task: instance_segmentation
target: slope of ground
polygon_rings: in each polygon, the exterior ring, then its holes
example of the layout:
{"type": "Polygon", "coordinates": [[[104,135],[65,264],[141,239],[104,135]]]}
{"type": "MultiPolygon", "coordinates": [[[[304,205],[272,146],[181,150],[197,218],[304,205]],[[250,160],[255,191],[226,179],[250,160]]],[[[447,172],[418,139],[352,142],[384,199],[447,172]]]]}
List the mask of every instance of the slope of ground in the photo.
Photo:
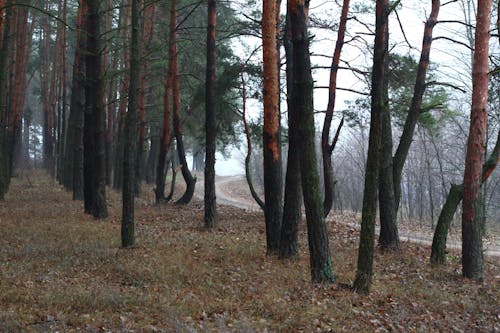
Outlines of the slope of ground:
{"type": "Polygon", "coordinates": [[[404,252],[398,255],[376,255],[373,291],[369,296],[355,295],[343,286],[352,283],[356,265],[357,229],[341,224],[330,223],[331,250],[338,284],[314,285],[310,283],[305,232],[302,225],[300,236],[300,256],[298,260],[285,262],[265,256],[263,215],[228,206],[219,206],[219,227],[213,233],[202,230],[203,206],[199,200],[186,207],[152,204],[153,196],[150,188],[145,188],[143,196],[137,200],[137,247],[125,250],[119,248],[121,203],[119,194],[109,191],[110,217],[105,221],[96,221],[82,213],[82,203],[71,201],[71,196],[42,173],[29,173],[15,178],[5,202],[0,203],[0,331],[5,332],[248,332],[276,331],[331,332],[383,332],[387,331],[408,332],[500,332],[500,264],[498,258],[487,256],[485,280],[481,284],[461,278],[458,252],[451,252],[449,267],[433,270],[428,264],[429,247],[404,243],[404,252]]]}

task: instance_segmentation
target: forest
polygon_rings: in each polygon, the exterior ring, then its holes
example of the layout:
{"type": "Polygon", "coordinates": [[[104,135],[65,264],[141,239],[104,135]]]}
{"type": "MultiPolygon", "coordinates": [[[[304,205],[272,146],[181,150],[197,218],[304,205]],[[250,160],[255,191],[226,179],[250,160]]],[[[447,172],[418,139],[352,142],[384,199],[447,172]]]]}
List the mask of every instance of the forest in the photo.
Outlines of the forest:
{"type": "Polygon", "coordinates": [[[307,0],[220,1],[214,0],[0,0],[0,332],[353,332],[495,332],[500,330],[500,173],[495,170],[500,158],[500,3],[490,0],[393,0],[311,2],[307,0]]]}

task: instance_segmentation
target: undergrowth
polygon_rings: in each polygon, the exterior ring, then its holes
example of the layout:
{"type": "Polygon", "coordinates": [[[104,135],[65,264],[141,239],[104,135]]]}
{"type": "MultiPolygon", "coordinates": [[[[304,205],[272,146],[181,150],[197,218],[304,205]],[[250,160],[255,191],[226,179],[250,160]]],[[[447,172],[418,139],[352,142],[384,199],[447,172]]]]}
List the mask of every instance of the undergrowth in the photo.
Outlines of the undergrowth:
{"type": "Polygon", "coordinates": [[[203,204],[198,200],[184,207],[171,204],[154,206],[152,189],[146,186],[136,208],[137,246],[131,249],[120,249],[120,194],[109,191],[110,218],[105,221],[97,221],[83,214],[82,203],[71,201],[71,196],[41,172],[15,177],[5,202],[0,203],[0,332],[102,332],[260,332],[265,331],[344,332],[432,332],[464,331],[491,332],[500,331],[500,292],[500,271],[498,258],[487,258],[485,281],[478,283],[461,278],[458,252],[450,253],[451,262],[446,268],[435,269],[428,264],[429,247],[403,243],[403,252],[399,254],[376,254],[372,292],[369,296],[359,296],[343,286],[352,284],[356,265],[358,231],[335,221],[329,225],[331,249],[337,284],[311,285],[304,225],[300,234],[300,256],[298,260],[283,261],[265,256],[265,235],[262,215],[226,206],[219,206],[219,225],[216,231],[206,232],[203,228],[203,204]]]}

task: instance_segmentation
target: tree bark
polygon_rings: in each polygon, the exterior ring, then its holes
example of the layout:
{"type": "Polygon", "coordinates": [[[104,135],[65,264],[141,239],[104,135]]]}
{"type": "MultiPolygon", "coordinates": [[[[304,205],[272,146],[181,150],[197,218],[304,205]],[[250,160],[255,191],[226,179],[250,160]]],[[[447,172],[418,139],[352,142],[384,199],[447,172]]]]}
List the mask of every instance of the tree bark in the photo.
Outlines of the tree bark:
{"type": "Polygon", "coordinates": [[[90,214],[98,219],[102,219],[108,216],[105,192],[105,140],[104,136],[105,128],[105,113],[102,103],[103,83],[100,48],[101,42],[100,23],[101,19],[100,14],[100,1],[94,0],[87,0],[88,12],[86,22],[87,39],[85,101],[86,102],[84,122],[84,194],[85,212],[90,214]]]}
{"type": "Polygon", "coordinates": [[[77,13],[77,37],[73,65],[72,85],[71,89],[70,110],[64,160],[66,165],[64,168],[65,172],[64,179],[65,188],[72,189],[73,196],[73,200],[83,200],[83,127],[85,103],[85,91],[84,87],[85,65],[85,58],[82,53],[86,47],[86,43],[82,29],[84,29],[87,10],[85,1],[80,1],[77,13]]]}
{"type": "Polygon", "coordinates": [[[215,227],[217,223],[216,198],[215,185],[215,163],[216,141],[216,126],[215,103],[215,86],[216,64],[216,0],[208,0],[208,7],[207,44],[207,55],[205,95],[205,132],[206,138],[205,147],[206,153],[204,175],[204,221],[206,229],[211,229],[215,227]]]}
{"type": "Polygon", "coordinates": [[[141,71],[141,64],[140,60],[141,56],[140,39],[141,28],[140,24],[141,0],[132,0],[131,27],[130,77],[128,99],[128,109],[126,117],[123,168],[122,214],[121,237],[122,247],[129,247],[135,245],[134,207],[135,189],[136,183],[135,179],[136,175],[135,168],[138,132],[138,117],[141,71]]]}
{"type": "Polygon", "coordinates": [[[388,57],[388,18],[389,0],[377,0],[376,7],[376,24],[371,92],[371,115],[368,154],[366,165],[361,227],[356,276],[354,281],[353,288],[356,292],[364,294],[369,293],[373,272],[374,238],[377,201],[377,193],[379,177],[380,163],[380,153],[382,133],[382,113],[388,106],[387,96],[385,92],[385,88],[387,84],[386,72],[388,57]]]}
{"type": "Polygon", "coordinates": [[[178,56],[177,51],[177,37],[176,4],[176,0],[172,0],[170,14],[170,28],[169,51],[169,74],[171,78],[173,107],[173,125],[177,146],[178,155],[181,166],[181,171],[186,185],[186,189],[182,197],[175,202],[178,204],[184,205],[190,202],[194,194],[196,180],[192,175],[186,160],[186,155],[183,140],[183,136],[181,127],[180,110],[180,103],[179,84],[178,77],[179,77],[177,61],[178,56]]]}
{"type": "Polygon", "coordinates": [[[279,97],[279,75],[277,46],[277,15],[279,9],[275,0],[265,0],[263,3],[262,22],[263,58],[263,88],[264,110],[263,143],[264,167],[265,222],[266,226],[267,255],[278,254],[279,248],[280,233],[282,214],[282,180],[281,167],[280,144],[279,134],[280,130],[279,97]]]}
{"type": "MultiPolygon", "coordinates": [[[[324,185],[324,199],[323,204],[325,218],[333,207],[335,179],[334,178],[332,160],[332,155],[336,141],[330,145],[330,139],[329,139],[332,120],[335,106],[337,82],[337,77],[342,47],[343,47],[350,1],[348,0],[344,0],[343,3],[339,26],[337,35],[337,39],[330,71],[329,96],[323,128],[321,144],[323,163],[324,185]]],[[[341,124],[337,131],[337,137],[342,126],[341,124]]]]}
{"type": "Polygon", "coordinates": [[[313,104],[313,84],[309,54],[309,37],[307,31],[307,8],[304,0],[288,0],[288,9],[291,22],[293,50],[293,71],[292,106],[297,109],[291,111],[297,115],[297,133],[301,141],[299,148],[301,152],[300,159],[300,171],[307,224],[311,277],[313,282],[332,282],[334,278],[329,246],[327,229],[324,217],[315,147],[315,134],[313,104]]]}
{"type": "MultiPolygon", "coordinates": [[[[9,24],[12,14],[12,7],[7,7],[0,10],[0,15],[3,19],[2,24],[2,29],[0,32],[2,35],[2,40],[0,52],[0,130],[0,200],[4,200],[4,197],[8,190],[10,182],[10,173],[8,169],[8,147],[5,141],[6,137],[7,118],[8,114],[6,83],[7,79],[6,75],[7,71],[7,60],[10,40],[9,40],[11,25],[9,24]]],[[[10,5],[11,1],[7,0],[4,4],[10,5]]]]}
{"type": "Polygon", "coordinates": [[[486,146],[486,136],[488,116],[487,112],[489,67],[489,60],[488,56],[490,35],[489,29],[491,6],[491,0],[478,1],[476,24],[474,56],[472,75],[473,86],[472,99],[471,117],[465,165],[462,221],[462,264],[464,277],[478,279],[483,278],[483,268],[482,231],[479,210],[480,187],[482,180],[482,168],[486,146]]]}
{"type": "Polygon", "coordinates": [[[292,104],[293,88],[293,73],[294,69],[293,58],[293,50],[292,35],[290,17],[291,14],[287,12],[286,23],[286,29],[283,43],[285,48],[286,62],[287,86],[288,126],[288,136],[289,142],[288,146],[287,165],[285,185],[284,203],[280,242],[280,259],[295,258],[298,254],[298,230],[302,215],[302,202],[300,168],[300,152],[299,148],[300,142],[300,138],[297,132],[298,119],[297,110],[292,104]]]}

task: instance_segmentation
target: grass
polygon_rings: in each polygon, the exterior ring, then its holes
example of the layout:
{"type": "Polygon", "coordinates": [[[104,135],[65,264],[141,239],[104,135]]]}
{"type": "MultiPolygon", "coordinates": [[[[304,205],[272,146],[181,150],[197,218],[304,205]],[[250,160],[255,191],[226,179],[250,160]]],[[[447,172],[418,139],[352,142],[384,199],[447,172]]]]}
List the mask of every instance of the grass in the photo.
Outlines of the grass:
{"type": "Polygon", "coordinates": [[[37,173],[16,177],[7,198],[0,206],[0,332],[102,332],[260,332],[265,331],[344,332],[422,332],[443,331],[491,332],[500,331],[500,271],[498,258],[487,258],[485,281],[478,283],[461,278],[458,253],[452,253],[450,265],[440,270],[427,265],[430,248],[405,243],[402,254],[377,254],[372,292],[369,296],[355,295],[341,285],[352,283],[356,265],[358,231],[339,224],[330,225],[330,243],[337,283],[329,285],[311,285],[309,274],[305,230],[301,230],[300,259],[286,262],[265,256],[265,235],[262,215],[224,206],[219,207],[219,226],[215,232],[203,231],[203,205],[198,200],[185,207],[170,205],[154,206],[152,190],[146,187],[143,195],[137,202],[136,220],[138,245],[131,249],[120,249],[120,195],[109,191],[110,217],[107,221],[97,221],[83,214],[81,203],[72,201],[70,195],[41,173],[37,173]]]}

